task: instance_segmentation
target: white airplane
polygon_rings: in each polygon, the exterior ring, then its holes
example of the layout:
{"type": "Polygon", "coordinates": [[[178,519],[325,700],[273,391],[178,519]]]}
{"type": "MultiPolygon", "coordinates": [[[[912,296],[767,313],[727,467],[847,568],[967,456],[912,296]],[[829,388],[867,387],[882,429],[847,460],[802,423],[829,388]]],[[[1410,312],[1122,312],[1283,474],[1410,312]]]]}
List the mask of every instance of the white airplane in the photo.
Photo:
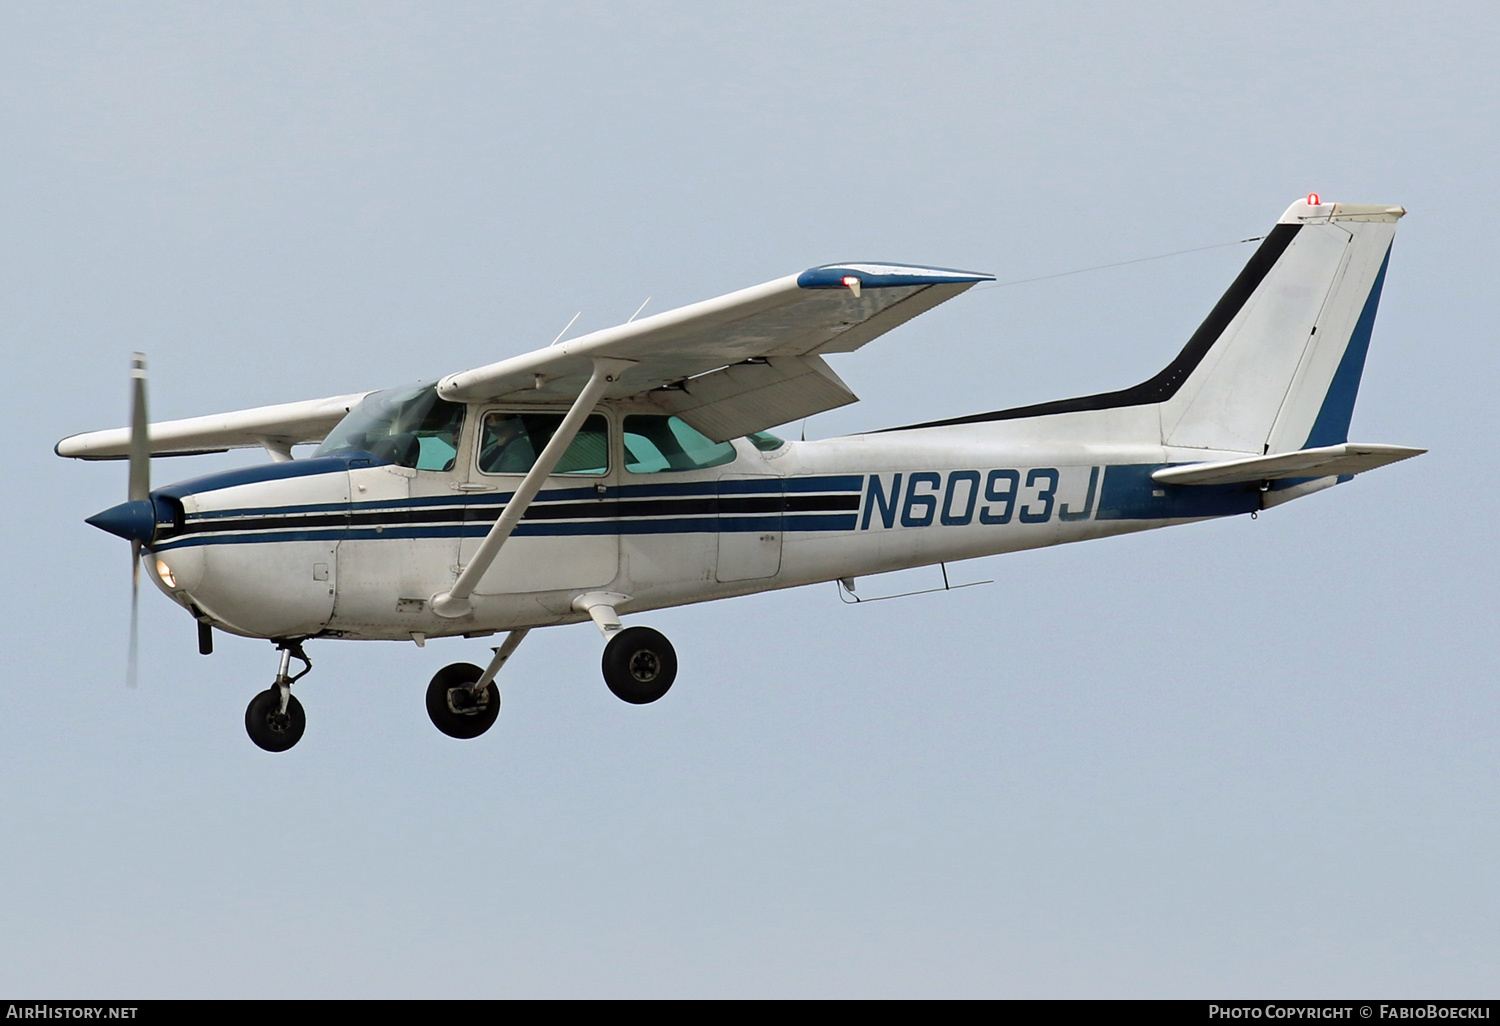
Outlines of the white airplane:
{"type": "Polygon", "coordinates": [[[308,639],[407,640],[508,633],[485,667],[460,662],[440,669],[427,688],[427,711],[439,730],[458,739],[482,735],[500,710],[495,675],[531,628],[592,620],[604,636],[603,678],[618,698],[641,705],[662,698],[678,673],[673,645],[650,626],[622,626],[621,615],[745,594],[874,574],[1268,509],[1426,450],[1346,440],[1400,207],[1324,203],[1314,194],[1291,205],[1174,361],[1144,383],[1118,391],[820,441],[786,442],[765,429],[857,401],[823,357],[852,350],[992,276],[938,268],[868,264],[828,265],[418,385],[147,425],[143,358],[136,354],[131,428],[72,435],[55,446],[62,457],[130,460],[129,499],[87,521],[128,541],[153,582],[197,620],[201,652],[212,651],[212,629],[272,641],[281,654],[275,682],[248,704],[245,728],[260,748],[283,752],[302,737],[306,715],[289,687],[312,667],[302,648],[308,639]],[[149,457],[221,451],[263,446],[273,462],[149,488],[149,457]],[[293,445],[316,442],[312,457],[293,459],[293,445]]]}

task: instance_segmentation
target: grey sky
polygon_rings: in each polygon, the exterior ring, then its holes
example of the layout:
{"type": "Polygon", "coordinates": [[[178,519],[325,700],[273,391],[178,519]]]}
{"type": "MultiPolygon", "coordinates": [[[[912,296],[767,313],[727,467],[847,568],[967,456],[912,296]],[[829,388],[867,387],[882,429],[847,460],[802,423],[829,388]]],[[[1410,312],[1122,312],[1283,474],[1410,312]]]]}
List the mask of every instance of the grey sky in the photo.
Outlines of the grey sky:
{"type": "MultiPolygon", "coordinates": [[[[0,329],[11,370],[4,415],[18,472],[4,516],[11,548],[3,615],[13,670],[0,757],[0,991],[61,996],[1108,996],[1493,995],[1500,956],[1500,760],[1490,407],[1494,385],[1499,16],[1491,4],[1406,5],[778,5],[79,5],[0,5],[0,329]],[[125,468],[59,461],[50,448],[63,434],[124,423],[128,353],[147,351],[158,419],[427,379],[544,345],[581,308],[575,333],[693,301],[837,259],[901,260],[993,271],[1003,281],[1261,235],[1296,196],[1405,207],[1351,437],[1433,451],[1269,514],[955,566],[954,577],[995,585],[852,609],[828,586],[649,615],[678,647],[682,674],[664,702],[627,708],[603,688],[592,627],[535,632],[504,670],[505,707],[495,731],[470,744],[441,737],[422,711],[425,682],[444,663],[486,657],[483,642],[311,645],[307,738],[286,756],[262,754],[243,736],[243,706],[274,674],[271,646],[223,637],[212,659],[197,657],[192,622],[150,589],[143,597],[142,685],[123,687],[129,588],[127,547],[81,521],[125,496],[125,468]]],[[[1132,385],[1171,358],[1251,252],[1245,245],[1004,289],[976,290],[836,364],[864,402],[810,421],[815,437],[1132,385]]],[[[158,483],[264,457],[242,454],[156,463],[158,483]]]]}

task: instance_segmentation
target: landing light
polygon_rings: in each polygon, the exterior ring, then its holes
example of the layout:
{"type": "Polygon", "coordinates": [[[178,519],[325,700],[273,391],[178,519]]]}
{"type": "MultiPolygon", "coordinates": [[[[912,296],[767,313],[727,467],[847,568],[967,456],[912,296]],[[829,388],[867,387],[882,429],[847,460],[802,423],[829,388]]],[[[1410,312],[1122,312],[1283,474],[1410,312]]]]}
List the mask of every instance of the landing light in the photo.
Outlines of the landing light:
{"type": "Polygon", "coordinates": [[[170,589],[176,589],[176,584],[175,577],[170,567],[163,561],[159,559],[156,562],[156,570],[158,575],[163,582],[170,589]]]}

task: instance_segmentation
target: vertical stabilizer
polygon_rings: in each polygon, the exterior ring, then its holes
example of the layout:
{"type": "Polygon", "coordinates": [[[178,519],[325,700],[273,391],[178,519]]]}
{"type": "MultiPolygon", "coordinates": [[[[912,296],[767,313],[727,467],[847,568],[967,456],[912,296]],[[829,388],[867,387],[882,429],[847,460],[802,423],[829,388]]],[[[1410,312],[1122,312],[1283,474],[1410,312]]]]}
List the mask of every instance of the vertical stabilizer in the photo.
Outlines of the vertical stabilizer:
{"type": "Polygon", "coordinates": [[[1400,207],[1318,203],[1311,197],[1290,206],[1261,248],[1275,251],[1274,261],[1223,325],[1210,347],[1173,395],[1161,404],[1162,440],[1169,446],[1250,452],[1282,452],[1345,441],[1397,219],[1405,213],[1400,207]]]}

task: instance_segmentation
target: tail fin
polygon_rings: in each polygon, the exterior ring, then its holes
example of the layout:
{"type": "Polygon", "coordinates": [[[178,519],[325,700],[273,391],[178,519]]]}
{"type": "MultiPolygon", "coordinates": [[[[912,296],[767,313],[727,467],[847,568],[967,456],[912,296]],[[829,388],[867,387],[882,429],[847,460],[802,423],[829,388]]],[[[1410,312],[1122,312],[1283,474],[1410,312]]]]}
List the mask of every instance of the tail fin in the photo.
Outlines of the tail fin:
{"type": "Polygon", "coordinates": [[[1254,453],[1286,452],[1345,443],[1397,220],[1406,213],[1402,207],[1319,203],[1315,194],[1290,206],[1177,357],[1151,379],[1122,390],[889,429],[895,431],[1043,417],[1155,405],[1159,413],[1159,426],[1152,424],[1150,444],[1254,453]]]}
{"type": "Polygon", "coordinates": [[[1177,371],[1179,383],[1160,405],[1162,441],[1169,446],[1252,452],[1284,452],[1345,442],[1397,221],[1406,212],[1401,208],[1297,201],[1286,212],[1177,360],[1158,377],[1177,371]]]}

